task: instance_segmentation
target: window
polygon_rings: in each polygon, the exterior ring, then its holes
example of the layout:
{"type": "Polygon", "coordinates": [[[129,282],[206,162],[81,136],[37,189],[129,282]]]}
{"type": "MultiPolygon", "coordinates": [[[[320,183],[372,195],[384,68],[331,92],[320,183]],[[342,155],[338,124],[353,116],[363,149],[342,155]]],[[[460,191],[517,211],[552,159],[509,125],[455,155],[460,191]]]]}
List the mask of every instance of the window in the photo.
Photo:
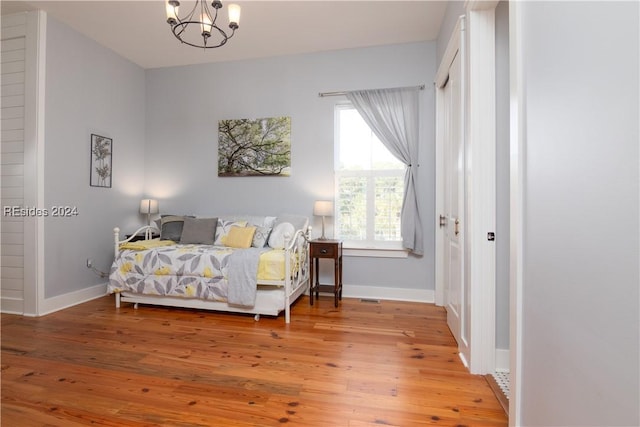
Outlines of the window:
{"type": "Polygon", "coordinates": [[[401,247],[401,209],[403,200],[405,165],[389,152],[371,130],[354,107],[348,104],[336,106],[336,136],[335,169],[336,197],[335,217],[336,236],[344,241],[346,246],[356,248],[396,249],[401,247]]]}

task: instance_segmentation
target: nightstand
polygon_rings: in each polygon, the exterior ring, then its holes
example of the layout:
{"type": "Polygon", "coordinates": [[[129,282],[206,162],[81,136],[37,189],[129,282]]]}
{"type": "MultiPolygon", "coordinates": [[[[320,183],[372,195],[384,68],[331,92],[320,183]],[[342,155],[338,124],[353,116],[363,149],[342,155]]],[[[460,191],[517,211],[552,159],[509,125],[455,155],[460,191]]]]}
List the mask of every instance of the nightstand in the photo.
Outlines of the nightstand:
{"type": "Polygon", "coordinates": [[[310,259],[311,263],[310,276],[310,304],[313,305],[315,292],[315,298],[319,298],[319,291],[334,293],[334,305],[337,308],[342,297],[342,242],[338,240],[321,240],[317,239],[309,241],[310,249],[310,259]],[[323,285],[319,284],[319,261],[321,258],[334,260],[334,285],[323,285]]]}

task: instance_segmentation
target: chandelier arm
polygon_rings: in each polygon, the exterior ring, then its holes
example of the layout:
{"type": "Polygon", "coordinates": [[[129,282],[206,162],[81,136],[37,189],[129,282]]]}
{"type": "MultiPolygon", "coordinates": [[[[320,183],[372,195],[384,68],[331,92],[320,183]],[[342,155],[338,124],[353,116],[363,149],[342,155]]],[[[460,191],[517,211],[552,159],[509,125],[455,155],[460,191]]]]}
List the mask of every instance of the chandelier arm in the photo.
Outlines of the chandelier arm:
{"type": "Polygon", "coordinates": [[[197,1],[196,1],[193,7],[189,13],[182,19],[179,18],[181,17],[177,17],[180,24],[181,23],[188,21],[192,21],[193,16],[195,13],[200,0],[199,0],[197,1]]]}

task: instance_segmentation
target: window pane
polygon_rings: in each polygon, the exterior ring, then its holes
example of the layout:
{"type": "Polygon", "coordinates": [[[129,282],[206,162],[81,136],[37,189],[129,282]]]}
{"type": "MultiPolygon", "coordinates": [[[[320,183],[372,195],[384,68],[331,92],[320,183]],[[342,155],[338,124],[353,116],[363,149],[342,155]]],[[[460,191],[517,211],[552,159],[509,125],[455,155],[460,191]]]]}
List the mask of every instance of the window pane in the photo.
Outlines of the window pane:
{"type": "Polygon", "coordinates": [[[404,164],[395,158],[375,135],[353,107],[341,105],[336,107],[336,186],[336,207],[335,236],[347,241],[358,241],[375,247],[376,242],[396,242],[401,240],[400,225],[400,215],[404,191],[404,164]]]}
{"type": "Polygon", "coordinates": [[[384,241],[397,240],[401,240],[400,220],[401,210],[403,199],[403,177],[397,176],[375,177],[375,240],[384,241]]]}
{"type": "Polygon", "coordinates": [[[338,215],[337,221],[339,237],[346,240],[362,240],[366,239],[367,210],[367,177],[340,177],[338,180],[337,215],[338,215]]]}
{"type": "Polygon", "coordinates": [[[402,169],[404,166],[401,161],[397,160],[380,141],[371,130],[356,110],[352,108],[341,108],[339,111],[339,153],[338,170],[370,170],[393,169],[402,169]]]}

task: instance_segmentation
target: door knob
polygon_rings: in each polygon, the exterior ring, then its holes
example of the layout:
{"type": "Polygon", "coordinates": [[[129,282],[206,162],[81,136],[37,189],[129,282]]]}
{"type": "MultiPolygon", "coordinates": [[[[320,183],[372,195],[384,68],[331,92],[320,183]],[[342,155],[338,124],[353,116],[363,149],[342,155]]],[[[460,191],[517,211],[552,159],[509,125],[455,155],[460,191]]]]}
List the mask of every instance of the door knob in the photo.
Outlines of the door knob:
{"type": "Polygon", "coordinates": [[[460,222],[458,218],[456,218],[454,224],[454,233],[457,237],[458,236],[460,231],[459,230],[459,226],[460,222]]]}

